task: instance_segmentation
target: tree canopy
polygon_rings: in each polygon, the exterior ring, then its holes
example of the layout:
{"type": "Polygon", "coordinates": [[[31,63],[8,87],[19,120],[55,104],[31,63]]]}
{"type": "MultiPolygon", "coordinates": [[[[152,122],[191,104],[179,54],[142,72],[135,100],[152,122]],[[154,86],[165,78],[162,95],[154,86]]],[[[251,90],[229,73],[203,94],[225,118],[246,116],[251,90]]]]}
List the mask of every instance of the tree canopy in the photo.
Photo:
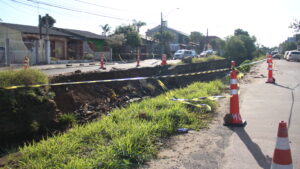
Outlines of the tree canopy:
{"type": "Polygon", "coordinates": [[[40,23],[42,27],[46,27],[46,23],[48,23],[46,21],[48,17],[48,21],[49,27],[53,27],[56,22],[56,20],[51,16],[47,14],[46,15],[41,17],[41,19],[40,23]]]}
{"type": "Polygon", "coordinates": [[[136,30],[139,34],[140,30],[141,27],[146,25],[146,23],[141,21],[133,20],[133,25],[136,29],[136,30]]]}
{"type": "Polygon", "coordinates": [[[241,29],[236,29],[234,32],[234,36],[231,36],[226,39],[225,52],[225,56],[228,58],[238,61],[242,61],[248,59],[252,59],[254,56],[256,50],[256,46],[255,45],[256,39],[253,35],[251,38],[248,32],[241,29]]]}
{"type": "Polygon", "coordinates": [[[191,42],[200,43],[200,40],[201,42],[204,38],[203,34],[199,32],[195,31],[191,32],[191,33],[189,37],[191,42]]]}
{"type": "Polygon", "coordinates": [[[102,30],[105,36],[106,36],[106,34],[110,31],[111,27],[107,24],[103,25],[101,25],[102,30]]]}
{"type": "Polygon", "coordinates": [[[154,35],[154,39],[159,41],[160,43],[165,44],[169,43],[170,42],[175,39],[175,35],[172,33],[168,31],[164,31],[161,33],[162,32],[158,32],[154,35]]]}
{"type": "Polygon", "coordinates": [[[132,47],[137,47],[141,45],[142,43],[142,42],[141,38],[139,34],[133,25],[124,25],[117,27],[115,31],[115,34],[124,34],[126,41],[126,45],[128,45],[132,47]]]}
{"type": "Polygon", "coordinates": [[[295,30],[296,32],[300,32],[300,20],[294,20],[294,22],[290,24],[289,28],[291,28],[295,30]]]}

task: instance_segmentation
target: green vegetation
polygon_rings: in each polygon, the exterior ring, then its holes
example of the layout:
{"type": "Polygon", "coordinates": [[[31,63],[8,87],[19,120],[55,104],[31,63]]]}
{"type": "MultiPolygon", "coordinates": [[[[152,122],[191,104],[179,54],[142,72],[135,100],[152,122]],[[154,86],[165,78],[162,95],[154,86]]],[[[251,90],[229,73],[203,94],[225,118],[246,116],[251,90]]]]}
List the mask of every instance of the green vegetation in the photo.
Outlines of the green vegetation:
{"type": "Polygon", "coordinates": [[[45,74],[38,70],[34,69],[29,69],[25,70],[21,69],[23,70],[16,70],[18,71],[13,70],[1,71],[0,74],[0,87],[4,87],[18,85],[24,85],[43,84],[48,83],[48,78],[45,74]]]}
{"type": "Polygon", "coordinates": [[[207,61],[217,60],[221,60],[226,58],[220,56],[212,55],[213,56],[198,58],[194,58],[192,59],[192,63],[209,62],[207,61]]]}
{"type": "Polygon", "coordinates": [[[231,60],[234,60],[238,63],[240,63],[247,59],[250,60],[254,58],[255,50],[256,52],[256,47],[255,45],[256,39],[253,35],[251,38],[248,32],[241,29],[236,29],[234,33],[234,36],[231,36],[226,39],[225,52],[225,57],[231,60]]]}
{"type": "MultiPolygon", "coordinates": [[[[224,87],[221,81],[218,80],[206,83],[194,83],[185,88],[173,90],[165,93],[157,97],[144,100],[138,103],[134,103],[125,108],[113,110],[109,116],[104,116],[98,121],[82,126],[75,126],[66,133],[50,138],[43,140],[38,143],[33,143],[24,147],[20,151],[22,155],[16,165],[11,167],[20,168],[134,168],[154,156],[158,150],[160,141],[176,133],[178,128],[200,129],[206,127],[212,118],[214,113],[208,113],[205,108],[197,108],[178,102],[168,100],[173,97],[189,99],[204,96],[216,95],[221,93],[224,87]]],[[[216,110],[217,105],[215,101],[209,100],[204,100],[203,103],[209,104],[212,108],[212,112],[216,110]]]]}
{"type": "MultiPolygon", "coordinates": [[[[54,97],[53,93],[48,93],[46,88],[22,88],[14,90],[6,90],[0,89],[0,133],[1,137],[0,142],[0,154],[5,153],[3,152],[7,145],[17,144],[29,138],[38,133],[42,133],[46,132],[49,124],[54,117],[55,107],[55,103],[50,100],[54,97]]],[[[16,85],[24,85],[41,84],[48,83],[48,77],[41,72],[37,70],[31,69],[26,70],[11,71],[0,71],[0,87],[4,87],[16,85]]]]}
{"type": "Polygon", "coordinates": [[[193,58],[190,60],[191,59],[187,60],[189,59],[185,60],[184,59],[180,62],[176,63],[176,64],[191,63],[195,63],[206,62],[216,60],[221,60],[226,58],[223,57],[214,55],[210,55],[212,56],[197,58],[193,58]]]}

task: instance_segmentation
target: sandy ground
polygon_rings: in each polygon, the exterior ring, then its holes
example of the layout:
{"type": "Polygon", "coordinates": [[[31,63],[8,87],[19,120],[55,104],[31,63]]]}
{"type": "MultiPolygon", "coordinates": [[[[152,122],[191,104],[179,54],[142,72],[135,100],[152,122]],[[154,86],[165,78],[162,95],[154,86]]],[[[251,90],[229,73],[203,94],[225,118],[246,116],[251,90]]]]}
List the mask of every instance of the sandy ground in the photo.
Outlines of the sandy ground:
{"type": "MultiPolygon", "coordinates": [[[[166,144],[166,148],[160,151],[156,159],[151,160],[146,164],[139,168],[143,169],[218,169],[223,167],[227,162],[226,158],[224,158],[225,154],[225,150],[229,145],[231,141],[231,137],[234,132],[229,128],[223,126],[223,118],[225,114],[229,112],[229,98],[224,98],[219,101],[220,106],[216,114],[216,118],[212,122],[208,129],[206,129],[199,131],[190,131],[186,134],[172,137],[166,144]]],[[[243,80],[239,82],[241,85],[252,82],[259,78],[263,77],[258,73],[259,66],[254,66],[251,71],[243,80]]],[[[242,102],[241,98],[239,102],[242,102]]],[[[261,65],[261,63],[257,65],[261,65]]]]}

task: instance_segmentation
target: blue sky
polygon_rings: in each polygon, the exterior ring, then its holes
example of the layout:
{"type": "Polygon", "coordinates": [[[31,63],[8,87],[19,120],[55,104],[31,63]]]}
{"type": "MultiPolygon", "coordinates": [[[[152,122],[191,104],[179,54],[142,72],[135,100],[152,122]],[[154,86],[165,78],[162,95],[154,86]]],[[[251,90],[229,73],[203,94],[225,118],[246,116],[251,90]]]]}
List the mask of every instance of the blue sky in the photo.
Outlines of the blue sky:
{"type": "Polygon", "coordinates": [[[125,1],[117,0],[24,0],[0,0],[0,17],[3,22],[31,25],[38,25],[38,15],[44,15],[47,13],[56,19],[56,27],[70,28],[72,29],[87,30],[96,33],[101,34],[102,31],[99,25],[109,24],[113,29],[119,25],[132,23],[133,19],[144,21],[148,24],[141,29],[141,33],[160,24],[160,15],[163,11],[164,20],[168,20],[168,26],[188,34],[192,31],[199,31],[205,34],[207,28],[209,31],[209,35],[215,35],[224,38],[233,34],[234,30],[238,28],[242,28],[257,38],[257,43],[270,47],[276,46],[294,34],[293,30],[288,28],[291,22],[295,19],[300,20],[300,0],[210,0],[206,1],[200,0],[164,0],[153,0],[149,1],[137,0],[127,0],[125,1]],[[43,2],[69,9],[83,12],[76,12],[44,5],[43,2]],[[91,13],[96,15],[86,14],[91,13]]]}

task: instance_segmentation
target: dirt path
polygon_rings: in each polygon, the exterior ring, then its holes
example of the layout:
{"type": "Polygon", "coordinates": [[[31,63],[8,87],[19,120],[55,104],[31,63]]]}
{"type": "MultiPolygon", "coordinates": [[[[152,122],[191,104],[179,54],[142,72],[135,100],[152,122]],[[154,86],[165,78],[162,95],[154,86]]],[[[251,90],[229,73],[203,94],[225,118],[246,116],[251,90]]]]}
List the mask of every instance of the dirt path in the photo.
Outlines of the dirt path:
{"type": "MultiPolygon", "coordinates": [[[[229,98],[224,98],[219,101],[220,105],[215,118],[210,126],[210,128],[199,131],[190,131],[186,134],[172,137],[167,144],[166,148],[160,151],[156,159],[152,160],[145,165],[140,168],[142,169],[215,169],[222,168],[226,162],[226,158],[224,158],[225,150],[229,145],[233,131],[228,128],[223,126],[223,118],[226,113],[228,113],[229,107],[229,98]]],[[[260,77],[259,72],[258,74],[259,66],[254,66],[251,71],[240,83],[241,86],[246,83],[250,83],[260,77]]],[[[262,63],[258,64],[261,65],[262,63]]]]}

